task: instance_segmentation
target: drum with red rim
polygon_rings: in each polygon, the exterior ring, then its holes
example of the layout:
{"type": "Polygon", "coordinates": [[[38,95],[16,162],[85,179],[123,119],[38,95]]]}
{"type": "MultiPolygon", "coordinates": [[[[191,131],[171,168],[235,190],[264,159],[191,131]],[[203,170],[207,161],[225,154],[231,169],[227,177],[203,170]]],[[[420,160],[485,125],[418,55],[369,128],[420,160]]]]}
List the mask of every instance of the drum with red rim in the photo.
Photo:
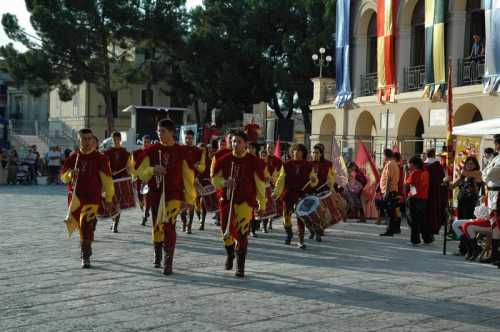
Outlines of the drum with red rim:
{"type": "Polygon", "coordinates": [[[218,202],[215,188],[212,184],[208,184],[204,186],[198,185],[197,187],[198,193],[201,197],[201,200],[204,207],[207,212],[213,212],[217,211],[218,207],[218,202]]]}
{"type": "Polygon", "coordinates": [[[325,220],[323,224],[323,228],[336,224],[344,218],[344,213],[345,207],[344,209],[345,202],[341,196],[335,192],[325,191],[317,195],[321,201],[321,205],[322,205],[328,210],[331,217],[329,221],[325,220]]]}
{"type": "Polygon", "coordinates": [[[313,195],[309,195],[304,197],[299,200],[296,206],[296,213],[299,218],[304,221],[307,227],[311,228],[315,231],[320,231],[325,228],[326,224],[330,222],[331,218],[330,211],[325,206],[321,204],[321,199],[317,196],[313,195]]]}
{"type": "Polygon", "coordinates": [[[115,192],[112,203],[111,208],[105,209],[104,206],[104,196],[101,200],[98,210],[98,217],[103,218],[113,218],[119,215],[121,210],[124,210],[137,207],[136,198],[135,188],[131,177],[127,177],[125,178],[114,179],[113,181],[115,192]]]}

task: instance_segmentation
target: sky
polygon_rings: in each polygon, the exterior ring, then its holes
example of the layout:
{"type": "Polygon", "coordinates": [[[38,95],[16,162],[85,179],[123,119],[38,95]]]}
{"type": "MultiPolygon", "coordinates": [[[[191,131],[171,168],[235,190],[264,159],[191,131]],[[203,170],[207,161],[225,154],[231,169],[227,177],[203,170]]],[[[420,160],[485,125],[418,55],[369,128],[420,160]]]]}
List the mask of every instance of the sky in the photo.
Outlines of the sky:
{"type": "MultiPolygon", "coordinates": [[[[16,15],[21,26],[26,29],[28,33],[33,33],[34,31],[30,24],[29,17],[29,13],[26,9],[25,4],[25,0],[0,0],[0,17],[5,13],[10,13],[16,15]]],[[[3,26],[2,28],[0,24],[0,46],[4,45],[9,43],[10,41],[3,31],[3,26]]],[[[191,8],[202,4],[202,0],[187,0],[186,2],[187,8],[191,8]]],[[[16,48],[23,50],[23,45],[15,44],[16,48]]]]}

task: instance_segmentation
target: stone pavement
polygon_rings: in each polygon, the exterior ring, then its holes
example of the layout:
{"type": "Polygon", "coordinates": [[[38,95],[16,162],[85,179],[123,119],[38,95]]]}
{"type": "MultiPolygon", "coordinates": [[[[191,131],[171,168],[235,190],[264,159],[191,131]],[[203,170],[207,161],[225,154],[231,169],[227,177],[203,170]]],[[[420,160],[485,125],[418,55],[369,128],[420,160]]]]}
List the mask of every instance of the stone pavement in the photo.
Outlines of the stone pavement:
{"type": "MultiPolygon", "coordinates": [[[[139,330],[184,331],[500,331],[500,270],[493,266],[466,262],[460,257],[441,255],[441,243],[413,248],[408,243],[408,229],[403,229],[403,235],[390,239],[378,237],[384,227],[368,224],[345,223],[328,230],[324,243],[308,242],[306,251],[284,245],[281,227],[251,240],[245,280],[239,280],[223,270],[224,251],[215,226],[209,225],[207,230],[189,235],[179,233],[173,276],[163,276],[151,263],[150,227],[139,226],[138,211],[128,211],[122,218],[120,234],[112,234],[109,230],[109,222],[103,221],[98,225],[94,247],[93,269],[83,270],[79,268],[79,245],[77,236],[68,241],[63,221],[66,213],[64,187],[10,187],[0,186],[0,331],[135,331],[139,330]]],[[[451,250],[455,249],[456,243],[450,243],[451,250]]]]}

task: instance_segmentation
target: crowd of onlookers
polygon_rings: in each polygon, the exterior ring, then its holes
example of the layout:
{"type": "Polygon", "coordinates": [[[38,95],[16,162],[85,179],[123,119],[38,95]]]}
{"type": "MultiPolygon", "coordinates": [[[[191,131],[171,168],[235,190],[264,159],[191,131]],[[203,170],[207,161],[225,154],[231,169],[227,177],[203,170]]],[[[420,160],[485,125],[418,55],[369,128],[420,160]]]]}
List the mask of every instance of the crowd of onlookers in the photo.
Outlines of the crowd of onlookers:
{"type": "Polygon", "coordinates": [[[67,149],[63,151],[59,146],[52,146],[47,153],[42,157],[39,152],[36,145],[32,145],[23,156],[14,148],[8,149],[0,149],[0,172],[3,176],[0,179],[0,184],[17,185],[15,184],[32,185],[37,185],[39,176],[47,176],[47,185],[54,184],[61,184],[59,177],[60,169],[65,159],[71,154],[71,150],[67,149]]]}

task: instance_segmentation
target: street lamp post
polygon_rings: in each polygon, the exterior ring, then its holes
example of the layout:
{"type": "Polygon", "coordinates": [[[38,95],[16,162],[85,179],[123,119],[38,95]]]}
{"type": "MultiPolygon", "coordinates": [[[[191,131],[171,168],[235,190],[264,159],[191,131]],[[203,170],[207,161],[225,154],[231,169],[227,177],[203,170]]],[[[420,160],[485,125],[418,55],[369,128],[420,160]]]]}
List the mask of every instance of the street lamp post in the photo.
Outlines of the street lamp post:
{"type": "Polygon", "coordinates": [[[319,65],[320,69],[319,76],[319,78],[322,78],[323,68],[323,66],[327,66],[331,63],[333,59],[329,54],[325,58],[326,49],[322,46],[319,50],[319,57],[317,53],[312,55],[312,60],[319,65]]]}

